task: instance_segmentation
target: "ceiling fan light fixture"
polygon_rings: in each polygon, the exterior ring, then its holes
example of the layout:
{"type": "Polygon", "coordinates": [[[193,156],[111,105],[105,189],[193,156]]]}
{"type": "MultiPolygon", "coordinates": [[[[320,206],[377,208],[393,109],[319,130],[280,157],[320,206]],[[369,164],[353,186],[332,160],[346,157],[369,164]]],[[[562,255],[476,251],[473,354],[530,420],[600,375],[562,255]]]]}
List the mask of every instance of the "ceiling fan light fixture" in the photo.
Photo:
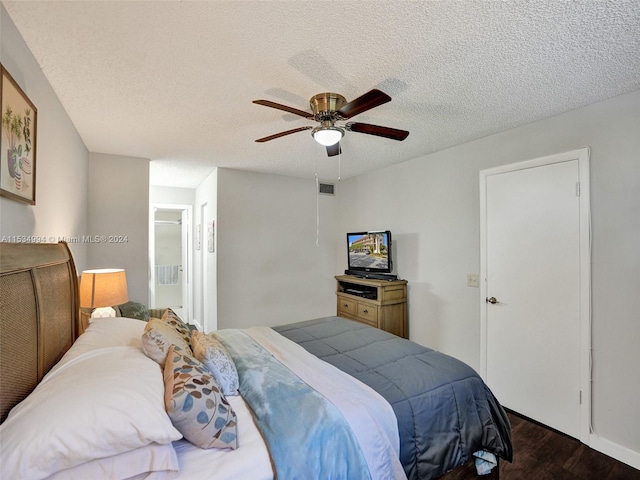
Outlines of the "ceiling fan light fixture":
{"type": "Polygon", "coordinates": [[[311,133],[314,139],[320,144],[324,146],[330,146],[334,145],[340,141],[344,135],[344,129],[334,126],[319,126],[321,127],[314,128],[311,133]]]}

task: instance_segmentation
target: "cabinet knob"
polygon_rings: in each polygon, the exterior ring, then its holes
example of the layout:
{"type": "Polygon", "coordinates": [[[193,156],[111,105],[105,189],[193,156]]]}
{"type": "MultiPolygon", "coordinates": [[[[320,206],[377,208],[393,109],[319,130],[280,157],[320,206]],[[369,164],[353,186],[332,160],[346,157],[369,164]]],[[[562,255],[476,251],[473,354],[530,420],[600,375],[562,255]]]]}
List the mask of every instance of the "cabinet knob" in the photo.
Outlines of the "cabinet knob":
{"type": "Polygon", "coordinates": [[[366,309],[364,309],[363,312],[363,313],[367,314],[365,313],[368,313],[368,310],[366,309]]]}
{"type": "Polygon", "coordinates": [[[343,303],[343,307],[346,307],[344,308],[348,307],[348,305],[346,302],[344,305],[343,303]]]}

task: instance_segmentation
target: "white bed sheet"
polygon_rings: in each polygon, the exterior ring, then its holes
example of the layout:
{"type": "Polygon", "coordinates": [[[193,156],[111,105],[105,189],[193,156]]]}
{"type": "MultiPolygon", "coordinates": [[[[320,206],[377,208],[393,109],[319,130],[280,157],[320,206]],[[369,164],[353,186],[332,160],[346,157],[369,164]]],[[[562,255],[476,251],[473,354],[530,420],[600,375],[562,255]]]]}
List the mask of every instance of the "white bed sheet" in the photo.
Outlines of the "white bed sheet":
{"type": "Polygon", "coordinates": [[[180,470],[177,478],[181,480],[209,480],[213,478],[217,480],[236,480],[240,479],[263,480],[272,480],[274,475],[267,447],[253,419],[251,411],[241,396],[229,396],[227,399],[236,413],[238,429],[238,448],[234,450],[202,449],[183,439],[173,443],[178,456],[180,470]]]}
{"type": "MultiPolygon", "coordinates": [[[[398,458],[399,443],[396,420],[390,405],[372,389],[316,357],[266,326],[244,330],[302,379],[324,395],[342,411],[362,446],[364,455],[370,467],[373,479],[407,479],[398,458]],[[356,410],[361,412],[365,409],[379,415],[367,414],[353,417],[347,412],[356,410]]],[[[178,458],[180,471],[175,478],[181,480],[202,480],[214,478],[218,480],[272,480],[275,476],[267,446],[254,421],[251,409],[239,395],[226,397],[237,415],[238,433],[238,446],[237,450],[200,449],[184,439],[173,442],[178,458]]],[[[121,317],[106,319],[95,319],[88,330],[80,338],[79,345],[55,368],[60,368],[88,351],[107,346],[127,345],[141,349],[141,337],[146,323],[140,321],[121,317]]],[[[145,480],[154,480],[159,477],[150,474],[145,480]]]]}

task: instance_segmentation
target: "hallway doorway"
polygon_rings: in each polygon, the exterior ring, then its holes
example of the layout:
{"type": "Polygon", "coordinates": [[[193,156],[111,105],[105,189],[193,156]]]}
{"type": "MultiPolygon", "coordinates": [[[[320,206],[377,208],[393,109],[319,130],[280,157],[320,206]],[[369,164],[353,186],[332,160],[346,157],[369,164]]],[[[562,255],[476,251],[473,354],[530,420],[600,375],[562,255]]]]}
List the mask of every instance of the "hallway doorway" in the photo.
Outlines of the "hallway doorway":
{"type": "Polygon", "coordinates": [[[150,244],[149,253],[151,266],[149,288],[150,295],[149,308],[170,308],[188,324],[192,318],[192,286],[193,282],[191,274],[191,250],[190,246],[192,207],[188,205],[176,205],[156,204],[152,206],[153,212],[153,218],[150,224],[150,244]]]}

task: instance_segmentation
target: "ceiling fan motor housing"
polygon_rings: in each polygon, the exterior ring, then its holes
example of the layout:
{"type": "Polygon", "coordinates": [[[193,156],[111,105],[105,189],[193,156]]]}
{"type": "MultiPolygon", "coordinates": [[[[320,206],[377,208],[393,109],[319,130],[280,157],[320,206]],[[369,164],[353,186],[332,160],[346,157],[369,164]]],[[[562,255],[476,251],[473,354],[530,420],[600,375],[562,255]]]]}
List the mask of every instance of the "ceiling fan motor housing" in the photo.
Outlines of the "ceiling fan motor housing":
{"type": "Polygon", "coordinates": [[[347,103],[345,97],[335,93],[327,92],[325,93],[317,94],[310,99],[310,107],[314,114],[316,120],[321,122],[323,121],[330,120],[334,121],[338,119],[336,112],[338,110],[347,103]]]}

